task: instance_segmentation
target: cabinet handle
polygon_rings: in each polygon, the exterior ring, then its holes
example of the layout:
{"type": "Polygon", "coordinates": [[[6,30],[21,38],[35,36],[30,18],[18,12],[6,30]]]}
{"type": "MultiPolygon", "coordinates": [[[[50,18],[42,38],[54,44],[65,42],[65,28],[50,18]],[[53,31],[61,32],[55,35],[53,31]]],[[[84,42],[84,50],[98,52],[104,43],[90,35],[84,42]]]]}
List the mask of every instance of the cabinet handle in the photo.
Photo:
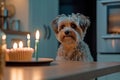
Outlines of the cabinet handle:
{"type": "Polygon", "coordinates": [[[47,26],[48,36],[47,34],[47,39],[50,39],[51,33],[51,31],[50,26],[47,26]]]}
{"type": "Polygon", "coordinates": [[[45,26],[43,26],[45,31],[44,39],[47,40],[45,39],[49,40],[51,36],[51,31],[50,26],[43,25],[45,26]]]}
{"type": "Polygon", "coordinates": [[[45,41],[47,37],[47,29],[46,25],[43,25],[43,27],[45,31],[44,36],[45,41]]]}

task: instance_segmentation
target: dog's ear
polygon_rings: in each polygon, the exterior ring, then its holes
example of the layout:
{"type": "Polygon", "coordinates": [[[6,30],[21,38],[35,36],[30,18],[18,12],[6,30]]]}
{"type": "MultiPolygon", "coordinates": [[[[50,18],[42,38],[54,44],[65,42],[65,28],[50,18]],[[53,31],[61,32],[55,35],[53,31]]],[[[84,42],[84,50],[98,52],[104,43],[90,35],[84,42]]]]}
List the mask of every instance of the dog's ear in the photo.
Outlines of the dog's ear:
{"type": "Polygon", "coordinates": [[[90,22],[89,17],[82,15],[84,14],[77,13],[76,15],[79,21],[79,25],[82,29],[84,33],[90,25],[90,22]]]}
{"type": "Polygon", "coordinates": [[[53,20],[51,24],[53,29],[56,34],[58,33],[58,20],[63,17],[67,17],[66,16],[65,14],[60,14],[62,15],[59,15],[53,20]]]}
{"type": "MultiPolygon", "coordinates": [[[[90,25],[90,22],[89,17],[82,15],[84,14],[77,13],[76,16],[79,23],[79,25],[81,28],[83,32],[83,40],[84,38],[84,37],[86,33],[87,29],[90,25]]],[[[73,15],[75,15],[74,13],[73,15]]]]}
{"type": "Polygon", "coordinates": [[[57,35],[58,31],[58,21],[59,17],[57,17],[52,21],[51,26],[52,24],[52,28],[57,35]]]}

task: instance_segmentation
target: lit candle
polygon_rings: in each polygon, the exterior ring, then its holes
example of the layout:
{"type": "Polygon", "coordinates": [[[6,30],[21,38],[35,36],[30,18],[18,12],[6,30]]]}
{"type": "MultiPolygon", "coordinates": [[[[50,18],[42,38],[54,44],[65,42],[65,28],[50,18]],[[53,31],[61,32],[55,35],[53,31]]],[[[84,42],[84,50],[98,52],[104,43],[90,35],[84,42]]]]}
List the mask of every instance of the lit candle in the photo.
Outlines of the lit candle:
{"type": "Polygon", "coordinates": [[[6,52],[6,36],[1,30],[0,28],[0,80],[4,80],[4,74],[5,64],[6,64],[5,60],[6,56],[5,58],[6,52]]]}
{"type": "Polygon", "coordinates": [[[38,29],[36,32],[36,40],[39,40],[40,37],[40,33],[38,29]]]}
{"type": "Polygon", "coordinates": [[[13,45],[13,49],[16,49],[17,48],[17,44],[16,41],[13,45]]]}
{"type": "Polygon", "coordinates": [[[30,34],[27,34],[27,45],[29,49],[30,47],[30,34]]]}
{"type": "Polygon", "coordinates": [[[35,46],[35,58],[37,62],[38,60],[38,47],[40,35],[39,29],[38,31],[37,29],[36,33],[35,37],[36,35],[35,46]]]}
{"type": "Polygon", "coordinates": [[[2,44],[4,45],[5,44],[6,46],[6,36],[5,33],[2,37],[2,44]]]}
{"type": "Polygon", "coordinates": [[[4,33],[2,36],[2,48],[5,54],[6,44],[6,35],[4,33]]]}
{"type": "Polygon", "coordinates": [[[6,39],[6,35],[4,34],[2,37],[3,41],[4,40],[6,39]]]}
{"type": "Polygon", "coordinates": [[[19,48],[23,48],[23,42],[21,40],[19,43],[19,48]]]}

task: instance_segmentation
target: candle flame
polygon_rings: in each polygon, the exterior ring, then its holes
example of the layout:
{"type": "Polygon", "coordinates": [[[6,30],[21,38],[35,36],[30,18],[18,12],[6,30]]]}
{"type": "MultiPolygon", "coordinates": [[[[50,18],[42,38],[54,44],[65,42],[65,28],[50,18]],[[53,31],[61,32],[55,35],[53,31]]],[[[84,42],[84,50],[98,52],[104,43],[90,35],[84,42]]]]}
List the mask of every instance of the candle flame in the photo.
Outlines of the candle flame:
{"type": "Polygon", "coordinates": [[[27,39],[30,39],[30,34],[27,34],[27,39]]]}
{"type": "Polygon", "coordinates": [[[17,44],[16,41],[13,45],[13,49],[16,49],[17,48],[17,44]]]}
{"type": "Polygon", "coordinates": [[[19,43],[19,48],[23,48],[23,42],[21,40],[19,43]]]}
{"type": "Polygon", "coordinates": [[[4,41],[6,39],[6,35],[3,35],[2,38],[4,41]]]}
{"type": "Polygon", "coordinates": [[[36,32],[36,39],[37,41],[40,37],[40,33],[38,29],[36,32]]]}

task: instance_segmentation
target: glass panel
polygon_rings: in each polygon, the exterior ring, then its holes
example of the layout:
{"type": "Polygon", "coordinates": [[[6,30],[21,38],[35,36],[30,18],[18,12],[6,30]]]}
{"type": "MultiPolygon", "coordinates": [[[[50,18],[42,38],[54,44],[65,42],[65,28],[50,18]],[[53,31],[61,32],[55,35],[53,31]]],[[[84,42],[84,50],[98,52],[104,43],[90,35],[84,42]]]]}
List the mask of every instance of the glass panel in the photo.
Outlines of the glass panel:
{"type": "Polygon", "coordinates": [[[107,19],[108,23],[107,32],[109,34],[120,34],[120,5],[111,5],[107,6],[107,14],[108,18],[107,16],[108,21],[107,19]]]}

